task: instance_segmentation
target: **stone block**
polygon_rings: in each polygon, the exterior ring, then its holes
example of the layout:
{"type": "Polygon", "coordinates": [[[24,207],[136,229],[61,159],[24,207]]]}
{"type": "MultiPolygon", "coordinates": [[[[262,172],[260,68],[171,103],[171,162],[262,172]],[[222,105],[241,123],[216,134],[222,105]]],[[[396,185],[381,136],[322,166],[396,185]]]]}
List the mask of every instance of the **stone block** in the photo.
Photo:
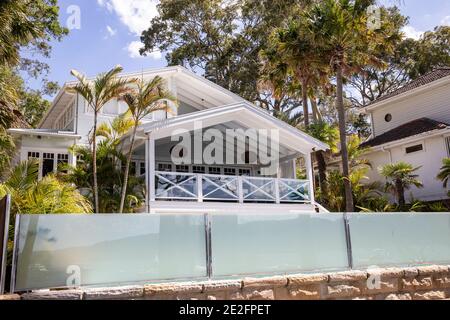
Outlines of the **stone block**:
{"type": "Polygon", "coordinates": [[[408,293],[396,293],[398,294],[392,293],[385,297],[385,300],[412,300],[412,298],[410,294],[408,293]]]}
{"type": "Polygon", "coordinates": [[[329,283],[338,282],[358,281],[367,279],[367,274],[366,272],[358,271],[347,271],[343,272],[331,273],[327,276],[329,276],[329,283]]]}
{"type": "Polygon", "coordinates": [[[283,286],[287,286],[288,282],[288,278],[283,276],[274,276],[276,277],[256,278],[244,278],[242,282],[242,286],[244,289],[247,288],[266,288],[283,286]]]}
{"type": "Polygon", "coordinates": [[[42,291],[36,291],[22,294],[21,297],[24,300],[83,300],[83,290],[56,290],[52,291],[48,290],[42,291]]]}
{"type": "Polygon", "coordinates": [[[298,286],[310,284],[315,284],[324,283],[328,282],[328,275],[324,274],[300,274],[298,275],[289,276],[288,279],[288,286],[298,286]]]}
{"type": "Polygon", "coordinates": [[[311,284],[313,285],[308,285],[297,287],[291,287],[287,290],[289,290],[289,294],[292,300],[311,300],[320,299],[321,295],[320,296],[321,288],[320,284],[311,284]]]}
{"type": "Polygon", "coordinates": [[[158,284],[144,285],[144,295],[160,295],[164,294],[169,295],[176,295],[179,293],[201,293],[203,290],[203,285],[200,283],[190,282],[185,283],[174,283],[158,284]]]}
{"type": "Polygon", "coordinates": [[[439,266],[435,265],[437,266],[425,266],[417,267],[418,272],[419,276],[434,275],[438,275],[446,273],[449,273],[449,269],[448,266],[439,266]]]}
{"type": "Polygon", "coordinates": [[[14,294],[9,294],[5,295],[0,295],[0,301],[4,301],[19,300],[21,299],[20,295],[14,294]]]}
{"type": "Polygon", "coordinates": [[[264,290],[244,289],[243,292],[243,296],[245,300],[273,300],[275,299],[273,290],[271,289],[264,290]]]}
{"type": "Polygon", "coordinates": [[[379,280],[375,279],[373,279],[375,281],[371,281],[372,279],[368,278],[370,279],[366,281],[362,281],[362,286],[364,294],[375,294],[386,293],[397,292],[399,289],[399,282],[397,278],[385,279],[384,281],[381,277],[379,280]]]}
{"type": "Polygon", "coordinates": [[[414,267],[403,268],[404,273],[404,277],[410,278],[408,277],[414,277],[418,276],[418,269],[414,267]]]}
{"type": "Polygon", "coordinates": [[[361,289],[356,286],[345,284],[340,284],[338,285],[328,285],[327,288],[326,298],[344,298],[349,297],[356,296],[361,294],[361,289]]]}
{"type": "Polygon", "coordinates": [[[407,278],[401,279],[401,284],[402,284],[401,288],[404,290],[411,290],[413,291],[427,289],[432,287],[432,279],[430,276],[426,277],[419,277],[421,276],[414,278],[407,278]]]}
{"type": "Polygon", "coordinates": [[[435,277],[434,281],[437,287],[442,288],[450,288],[450,276],[443,275],[439,275],[435,277]]]}
{"type": "Polygon", "coordinates": [[[134,299],[141,298],[144,293],[144,286],[125,286],[123,287],[99,288],[94,288],[86,289],[84,293],[84,299],[89,300],[97,300],[120,299],[134,299]]]}
{"type": "Polygon", "coordinates": [[[210,292],[219,291],[226,290],[224,291],[231,290],[242,289],[242,281],[238,280],[224,280],[222,281],[216,281],[204,282],[203,285],[203,292],[210,292]]]}
{"type": "Polygon", "coordinates": [[[425,292],[417,292],[413,293],[413,299],[416,300],[441,300],[446,298],[445,292],[443,291],[427,291],[425,292]]]}
{"type": "Polygon", "coordinates": [[[403,277],[404,275],[404,269],[400,268],[379,268],[377,269],[371,269],[367,270],[368,275],[369,279],[371,277],[380,277],[381,279],[398,278],[403,277]]]}

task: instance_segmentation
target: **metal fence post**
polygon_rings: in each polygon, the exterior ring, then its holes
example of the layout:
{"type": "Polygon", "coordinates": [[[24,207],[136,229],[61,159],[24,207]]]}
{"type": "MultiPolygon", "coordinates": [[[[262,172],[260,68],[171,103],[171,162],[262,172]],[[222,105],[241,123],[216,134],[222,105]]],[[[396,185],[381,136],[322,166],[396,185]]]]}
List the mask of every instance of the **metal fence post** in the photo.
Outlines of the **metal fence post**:
{"type": "Polygon", "coordinates": [[[347,213],[344,212],[343,214],[343,218],[345,234],[347,251],[348,263],[350,269],[353,269],[353,262],[352,247],[351,238],[350,227],[347,213]]]}
{"type": "Polygon", "coordinates": [[[211,233],[211,221],[210,216],[208,213],[204,214],[205,232],[205,239],[206,259],[206,274],[208,279],[211,279],[213,274],[212,267],[212,254],[211,233]]]}
{"type": "Polygon", "coordinates": [[[14,238],[13,255],[11,273],[11,277],[10,292],[13,293],[15,292],[16,280],[16,275],[17,263],[19,246],[20,224],[21,215],[16,213],[15,220],[14,238]]]}
{"type": "Polygon", "coordinates": [[[1,201],[0,208],[1,212],[0,213],[0,229],[1,227],[0,234],[0,295],[4,293],[6,277],[7,252],[9,233],[10,213],[11,197],[10,195],[6,195],[1,201]]]}

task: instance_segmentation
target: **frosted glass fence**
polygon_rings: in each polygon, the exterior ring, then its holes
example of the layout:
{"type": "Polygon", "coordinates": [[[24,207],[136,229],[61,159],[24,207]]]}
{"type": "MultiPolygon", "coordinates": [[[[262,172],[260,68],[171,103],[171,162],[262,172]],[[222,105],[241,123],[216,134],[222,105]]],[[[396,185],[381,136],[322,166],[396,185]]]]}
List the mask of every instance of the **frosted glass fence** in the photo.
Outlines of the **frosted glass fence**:
{"type": "Polygon", "coordinates": [[[197,278],[206,277],[205,227],[203,215],[114,215],[21,215],[18,241],[16,283],[16,291],[41,288],[67,287],[73,284],[85,286],[130,283],[143,281],[197,278]]]}
{"type": "Polygon", "coordinates": [[[355,214],[349,215],[349,220],[354,268],[362,268],[372,266],[407,266],[425,264],[448,264],[450,260],[450,214],[438,213],[426,213],[404,214],[355,214]]]}
{"type": "Polygon", "coordinates": [[[20,215],[16,232],[13,282],[16,291],[81,286],[102,286],[150,282],[235,277],[245,275],[262,275],[345,270],[351,268],[362,268],[373,266],[403,266],[427,264],[450,264],[450,214],[350,214],[346,220],[344,214],[289,214],[280,212],[272,214],[171,214],[155,215],[151,214],[61,215],[20,215]]]}
{"type": "Polygon", "coordinates": [[[218,277],[249,274],[276,274],[302,271],[346,269],[348,266],[345,231],[343,227],[343,218],[341,214],[329,214],[325,215],[311,214],[280,214],[276,215],[255,214],[251,215],[211,215],[212,225],[211,231],[212,241],[212,265],[213,275],[218,277]]]}

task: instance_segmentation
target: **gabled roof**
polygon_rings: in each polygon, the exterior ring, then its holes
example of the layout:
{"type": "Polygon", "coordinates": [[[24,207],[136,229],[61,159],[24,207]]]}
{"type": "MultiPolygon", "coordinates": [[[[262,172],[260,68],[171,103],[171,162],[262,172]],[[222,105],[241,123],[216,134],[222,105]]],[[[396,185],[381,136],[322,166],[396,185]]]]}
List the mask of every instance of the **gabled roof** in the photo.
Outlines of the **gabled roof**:
{"type": "Polygon", "coordinates": [[[413,90],[420,88],[433,83],[439,80],[448,77],[450,81],[450,67],[441,67],[434,70],[412,81],[400,88],[392,92],[381,97],[369,104],[366,108],[369,109],[375,108],[380,103],[392,98],[408,93],[413,90]]]}
{"type": "Polygon", "coordinates": [[[407,123],[395,128],[380,135],[361,144],[362,148],[379,146],[391,142],[422,134],[425,133],[437,130],[441,130],[450,129],[450,125],[442,122],[437,121],[427,118],[422,118],[407,123]]]}
{"type": "MultiPolygon", "coordinates": [[[[177,94],[179,97],[184,96],[195,96],[194,107],[198,106],[209,107],[209,104],[214,105],[218,105],[240,101],[245,101],[245,99],[205,78],[181,66],[172,66],[168,67],[147,69],[140,72],[122,73],[118,77],[130,78],[153,77],[158,75],[162,77],[172,77],[176,79],[177,83],[177,94]]],[[[38,127],[47,126],[59,116],[65,107],[67,107],[75,95],[70,93],[66,92],[67,88],[75,85],[78,81],[69,81],[64,84],[54,99],[52,105],[43,117],[38,127]]],[[[94,76],[87,79],[94,80],[94,76]]]]}
{"type": "Polygon", "coordinates": [[[10,134],[18,136],[26,135],[30,136],[41,136],[59,138],[70,139],[74,139],[78,140],[81,139],[81,136],[76,134],[72,132],[54,130],[44,129],[18,129],[12,128],[14,129],[9,129],[7,130],[10,134]]]}
{"type": "Polygon", "coordinates": [[[321,150],[326,150],[330,147],[328,145],[295,128],[273,116],[266,111],[247,102],[240,102],[238,103],[216,107],[171,118],[142,125],[142,130],[147,134],[153,134],[158,138],[169,136],[176,128],[183,128],[190,131],[194,129],[194,122],[202,120],[203,128],[232,121],[237,122],[248,128],[267,129],[276,128],[280,130],[280,143],[284,143],[284,145],[292,146],[298,149],[311,152],[312,149],[321,150]]]}

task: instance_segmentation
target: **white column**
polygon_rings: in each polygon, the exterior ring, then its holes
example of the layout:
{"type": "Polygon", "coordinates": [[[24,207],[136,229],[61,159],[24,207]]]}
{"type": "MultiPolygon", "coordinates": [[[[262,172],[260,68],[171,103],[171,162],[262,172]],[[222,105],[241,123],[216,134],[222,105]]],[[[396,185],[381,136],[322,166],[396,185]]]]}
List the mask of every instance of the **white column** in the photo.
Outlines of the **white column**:
{"type": "Polygon", "coordinates": [[[309,184],[310,198],[311,203],[313,203],[315,202],[314,191],[314,177],[311,158],[311,153],[307,153],[304,157],[305,161],[306,171],[308,179],[309,184]]]}
{"type": "Polygon", "coordinates": [[[149,177],[148,179],[149,183],[148,188],[149,198],[149,203],[155,202],[155,170],[156,165],[155,160],[155,139],[149,133],[148,140],[148,155],[149,177]]]}
{"type": "Polygon", "coordinates": [[[150,187],[149,180],[149,156],[148,158],[149,152],[149,139],[148,136],[145,142],[145,155],[144,159],[145,165],[145,184],[147,189],[145,202],[146,204],[146,213],[149,213],[150,211],[150,206],[149,202],[150,196],[150,190],[149,185],[150,187]]]}

